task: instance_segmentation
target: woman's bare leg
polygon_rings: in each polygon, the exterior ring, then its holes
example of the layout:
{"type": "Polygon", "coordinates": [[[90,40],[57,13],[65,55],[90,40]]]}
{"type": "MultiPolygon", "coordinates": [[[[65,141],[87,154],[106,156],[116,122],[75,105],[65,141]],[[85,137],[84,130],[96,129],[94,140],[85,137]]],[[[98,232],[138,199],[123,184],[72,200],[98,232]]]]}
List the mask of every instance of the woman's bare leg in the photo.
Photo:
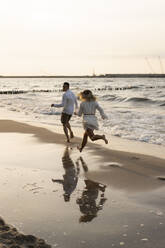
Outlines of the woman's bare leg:
{"type": "Polygon", "coordinates": [[[85,131],[82,142],[81,147],[77,146],[79,147],[77,147],[80,152],[82,152],[83,148],[86,146],[88,138],[88,134],[87,131],[85,131]]]}
{"type": "Polygon", "coordinates": [[[103,135],[103,139],[105,142],[105,144],[108,144],[108,140],[106,139],[105,135],[103,135]]]}
{"type": "Polygon", "coordinates": [[[106,139],[105,135],[95,135],[93,131],[94,130],[88,129],[87,130],[88,135],[92,141],[99,140],[100,139],[104,140],[106,144],[108,144],[108,140],[106,139]]]}
{"type": "Polygon", "coordinates": [[[77,147],[80,152],[82,152],[83,148],[86,146],[88,137],[89,136],[92,141],[98,140],[100,139],[104,140],[105,144],[108,144],[108,140],[106,139],[105,135],[95,135],[92,129],[87,129],[85,133],[84,132],[83,140],[81,146],[82,147],[77,147]]]}

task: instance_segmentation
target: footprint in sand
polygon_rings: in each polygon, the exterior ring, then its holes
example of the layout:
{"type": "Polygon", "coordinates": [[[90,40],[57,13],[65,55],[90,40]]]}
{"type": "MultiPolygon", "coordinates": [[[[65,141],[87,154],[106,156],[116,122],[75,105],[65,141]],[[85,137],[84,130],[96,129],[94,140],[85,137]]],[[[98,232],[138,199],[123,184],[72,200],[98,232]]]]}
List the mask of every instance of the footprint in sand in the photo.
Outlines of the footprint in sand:
{"type": "Polygon", "coordinates": [[[157,179],[160,180],[165,181],[165,176],[158,176],[157,179]]]}

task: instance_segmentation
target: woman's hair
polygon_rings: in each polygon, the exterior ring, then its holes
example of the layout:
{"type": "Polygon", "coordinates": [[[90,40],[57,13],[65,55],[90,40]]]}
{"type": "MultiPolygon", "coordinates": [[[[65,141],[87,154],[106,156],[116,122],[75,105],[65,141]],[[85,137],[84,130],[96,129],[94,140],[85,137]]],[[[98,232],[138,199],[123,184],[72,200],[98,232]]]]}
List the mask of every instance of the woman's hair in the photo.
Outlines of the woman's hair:
{"type": "Polygon", "coordinates": [[[94,96],[90,90],[85,90],[82,92],[80,92],[79,96],[80,100],[85,101],[96,101],[96,97],[94,96]]]}

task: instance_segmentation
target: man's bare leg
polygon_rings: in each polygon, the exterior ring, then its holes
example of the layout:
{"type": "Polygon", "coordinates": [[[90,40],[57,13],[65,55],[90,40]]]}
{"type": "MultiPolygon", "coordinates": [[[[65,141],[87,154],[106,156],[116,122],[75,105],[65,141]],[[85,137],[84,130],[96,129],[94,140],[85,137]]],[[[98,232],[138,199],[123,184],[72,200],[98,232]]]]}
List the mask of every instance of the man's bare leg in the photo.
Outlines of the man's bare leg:
{"type": "Polygon", "coordinates": [[[68,129],[66,125],[67,124],[63,124],[63,129],[67,139],[67,142],[70,143],[70,141],[68,133],[68,129]]]}
{"type": "Polygon", "coordinates": [[[66,125],[70,133],[70,138],[74,138],[74,135],[72,130],[71,129],[70,123],[68,122],[67,121],[66,125]]]}

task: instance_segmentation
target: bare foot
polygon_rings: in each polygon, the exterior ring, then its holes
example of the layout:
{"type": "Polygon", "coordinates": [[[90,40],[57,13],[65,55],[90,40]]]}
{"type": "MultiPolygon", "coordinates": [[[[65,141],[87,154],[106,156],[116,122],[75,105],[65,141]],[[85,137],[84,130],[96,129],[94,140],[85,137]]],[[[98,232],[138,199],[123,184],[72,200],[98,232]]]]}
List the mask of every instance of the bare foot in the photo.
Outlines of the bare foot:
{"type": "Polygon", "coordinates": [[[82,148],[78,146],[77,145],[77,149],[81,152],[82,152],[82,148]]]}
{"type": "Polygon", "coordinates": [[[103,139],[105,142],[105,144],[108,144],[108,140],[106,139],[105,135],[103,135],[103,139]]]}
{"type": "Polygon", "coordinates": [[[74,135],[72,131],[70,134],[70,138],[74,138],[74,135]]]}

